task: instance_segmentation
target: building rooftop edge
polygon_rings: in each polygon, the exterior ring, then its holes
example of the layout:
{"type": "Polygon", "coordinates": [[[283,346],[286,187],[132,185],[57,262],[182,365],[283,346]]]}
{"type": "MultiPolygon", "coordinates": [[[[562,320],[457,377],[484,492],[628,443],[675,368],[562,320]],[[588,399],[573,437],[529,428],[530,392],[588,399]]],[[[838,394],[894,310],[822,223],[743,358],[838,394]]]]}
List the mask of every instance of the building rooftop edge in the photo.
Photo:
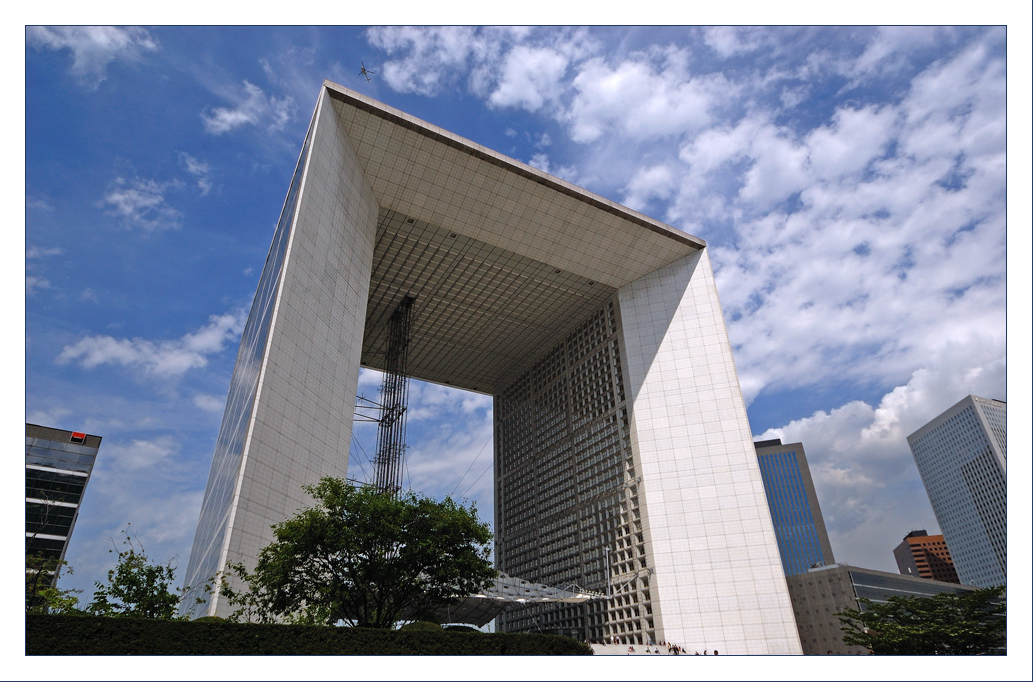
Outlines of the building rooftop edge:
{"type": "Polygon", "coordinates": [[[811,568],[805,573],[797,574],[793,576],[787,576],[787,578],[797,578],[823,571],[843,568],[847,570],[898,578],[910,579],[927,583],[932,583],[964,588],[972,590],[982,589],[976,586],[958,583],[951,583],[927,578],[923,578],[876,569],[866,568],[849,564],[844,562],[835,563],[811,568]]]}
{"type": "Polygon", "coordinates": [[[477,143],[329,80],[323,80],[323,86],[333,98],[462,151],[561,193],[583,201],[601,210],[615,215],[655,233],[698,249],[706,248],[705,240],[686,233],[617,203],[477,143]]]}
{"type": "Polygon", "coordinates": [[[922,426],[905,438],[910,444],[912,440],[939,426],[943,420],[950,417],[966,403],[970,401],[973,405],[977,402],[992,403],[998,403],[1002,405],[1006,405],[1005,401],[977,396],[973,394],[968,394],[954,404],[940,412],[935,416],[928,420],[922,426]]]}

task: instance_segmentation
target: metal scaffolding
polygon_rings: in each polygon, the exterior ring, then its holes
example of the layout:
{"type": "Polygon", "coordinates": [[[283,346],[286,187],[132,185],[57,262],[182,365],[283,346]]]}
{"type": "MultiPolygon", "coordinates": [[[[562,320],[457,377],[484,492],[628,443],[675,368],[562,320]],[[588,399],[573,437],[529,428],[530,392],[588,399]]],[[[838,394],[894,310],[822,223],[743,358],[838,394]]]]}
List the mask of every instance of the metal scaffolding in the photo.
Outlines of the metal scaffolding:
{"type": "Polygon", "coordinates": [[[414,298],[405,296],[389,319],[388,344],[380,393],[380,415],[378,427],[377,449],[374,461],[375,468],[374,483],[380,491],[394,495],[402,488],[403,461],[406,442],[405,434],[408,391],[408,359],[414,298]]]}

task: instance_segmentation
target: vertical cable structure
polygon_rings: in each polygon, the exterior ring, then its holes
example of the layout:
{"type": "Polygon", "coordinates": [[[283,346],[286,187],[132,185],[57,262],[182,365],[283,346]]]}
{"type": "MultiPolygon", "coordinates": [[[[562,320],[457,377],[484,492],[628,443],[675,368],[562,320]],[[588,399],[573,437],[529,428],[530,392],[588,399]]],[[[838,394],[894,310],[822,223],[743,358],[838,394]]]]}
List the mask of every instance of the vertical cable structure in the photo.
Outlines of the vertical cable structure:
{"type": "Polygon", "coordinates": [[[388,342],[385,366],[380,395],[381,410],[379,422],[375,463],[374,483],[381,492],[396,495],[402,486],[402,463],[405,447],[405,416],[408,394],[408,351],[411,332],[413,297],[405,296],[389,319],[388,342]]]}

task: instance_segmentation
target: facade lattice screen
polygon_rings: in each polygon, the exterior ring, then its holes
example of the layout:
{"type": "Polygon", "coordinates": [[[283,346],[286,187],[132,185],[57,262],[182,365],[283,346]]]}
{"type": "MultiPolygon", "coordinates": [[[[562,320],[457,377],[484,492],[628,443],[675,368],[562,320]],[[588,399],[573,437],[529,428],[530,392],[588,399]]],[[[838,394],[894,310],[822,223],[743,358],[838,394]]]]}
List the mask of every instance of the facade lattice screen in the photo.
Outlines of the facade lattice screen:
{"type": "Polygon", "coordinates": [[[649,588],[649,575],[639,505],[637,477],[632,452],[622,366],[619,311],[615,298],[610,300],[496,397],[496,514],[497,538],[496,559],[499,568],[516,577],[558,587],[574,586],[607,594],[607,559],[614,598],[578,604],[541,604],[508,608],[498,619],[499,631],[562,632],[598,642],[616,637],[623,643],[640,643],[655,639],[649,588]]]}

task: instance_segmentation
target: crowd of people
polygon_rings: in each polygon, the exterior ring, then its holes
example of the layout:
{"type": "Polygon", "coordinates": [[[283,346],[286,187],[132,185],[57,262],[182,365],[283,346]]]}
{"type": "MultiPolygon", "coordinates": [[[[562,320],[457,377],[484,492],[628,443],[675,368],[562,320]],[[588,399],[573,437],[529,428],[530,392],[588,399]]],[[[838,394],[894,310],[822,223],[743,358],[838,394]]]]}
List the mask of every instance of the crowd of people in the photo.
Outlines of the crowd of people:
{"type": "MultiPolygon", "coordinates": [[[[645,646],[645,653],[650,654],[663,654],[662,649],[666,648],[668,655],[688,655],[688,651],[679,645],[662,641],[658,643],[648,642],[645,646]]],[[[603,643],[617,645],[621,643],[618,637],[614,636],[603,643]]],[[[630,644],[627,651],[628,655],[636,654],[637,652],[634,644],[630,644]]],[[[704,649],[702,655],[711,655],[710,650],[704,649]]],[[[719,655],[719,651],[715,648],[712,652],[713,655],[719,655]]],[[[697,649],[693,655],[701,655],[697,649]]]]}

